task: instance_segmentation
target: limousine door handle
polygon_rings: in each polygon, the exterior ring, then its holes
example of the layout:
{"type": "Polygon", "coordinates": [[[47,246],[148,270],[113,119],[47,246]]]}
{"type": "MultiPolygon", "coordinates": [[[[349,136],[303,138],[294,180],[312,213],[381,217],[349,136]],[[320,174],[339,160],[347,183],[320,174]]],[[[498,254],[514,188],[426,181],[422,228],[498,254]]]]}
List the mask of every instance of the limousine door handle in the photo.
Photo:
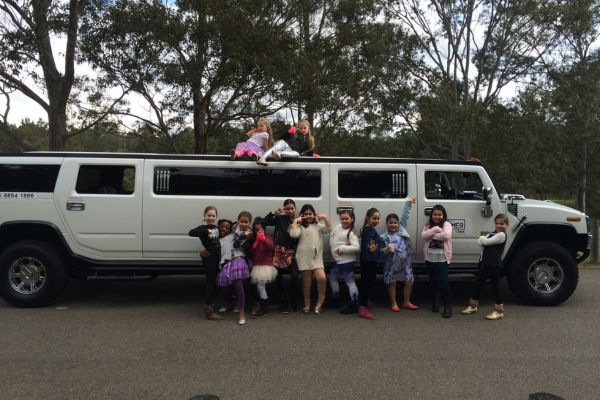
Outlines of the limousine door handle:
{"type": "Polygon", "coordinates": [[[425,208],[424,209],[424,213],[426,216],[430,216],[433,210],[433,207],[427,207],[425,208]]]}
{"type": "Polygon", "coordinates": [[[84,211],[85,209],[85,203],[83,202],[68,201],[66,205],[66,209],[69,211],[84,211]]]}
{"type": "Polygon", "coordinates": [[[338,215],[344,212],[348,212],[348,211],[353,213],[353,207],[351,206],[340,206],[342,207],[337,207],[336,212],[338,215]]]}

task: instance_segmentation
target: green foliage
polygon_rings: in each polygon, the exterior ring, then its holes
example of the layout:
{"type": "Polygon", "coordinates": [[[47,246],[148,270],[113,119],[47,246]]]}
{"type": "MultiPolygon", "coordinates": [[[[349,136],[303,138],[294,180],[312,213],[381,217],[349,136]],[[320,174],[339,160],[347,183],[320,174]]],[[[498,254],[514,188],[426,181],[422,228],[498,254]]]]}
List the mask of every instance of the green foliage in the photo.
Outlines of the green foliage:
{"type": "MultiPolygon", "coordinates": [[[[317,151],[321,155],[467,159],[473,155],[483,161],[501,192],[516,192],[539,198],[575,200],[578,207],[593,215],[600,215],[600,164],[594,160],[600,146],[600,59],[593,51],[600,34],[600,1],[426,0],[176,0],[91,0],[75,15],[81,17],[76,61],[89,63],[99,75],[97,79],[74,77],[72,92],[65,73],[47,66],[53,81],[41,73],[42,54],[52,54],[32,29],[16,29],[7,11],[9,2],[0,1],[0,73],[4,81],[0,94],[11,93],[10,78],[34,81],[36,91],[64,101],[65,129],[61,134],[68,150],[228,154],[261,115],[270,117],[276,138],[289,123],[308,118],[316,137],[317,151]],[[131,103],[134,92],[146,111],[137,114],[131,103]],[[519,93],[508,99],[506,88],[520,83],[519,93]]],[[[55,117],[50,123],[26,121],[17,126],[8,124],[5,110],[0,110],[0,147],[3,151],[44,150],[60,122],[55,117]]],[[[67,6],[74,2],[43,1],[35,2],[38,10],[48,9],[43,26],[51,35],[67,32],[71,15],[67,6]]],[[[23,1],[25,11],[32,12],[34,2],[23,1]]]]}
{"type": "Polygon", "coordinates": [[[20,122],[22,123],[18,126],[11,126],[9,127],[11,134],[10,134],[5,130],[0,130],[0,150],[4,152],[40,151],[47,150],[48,136],[48,124],[40,119],[36,122],[26,119],[20,122]]]}

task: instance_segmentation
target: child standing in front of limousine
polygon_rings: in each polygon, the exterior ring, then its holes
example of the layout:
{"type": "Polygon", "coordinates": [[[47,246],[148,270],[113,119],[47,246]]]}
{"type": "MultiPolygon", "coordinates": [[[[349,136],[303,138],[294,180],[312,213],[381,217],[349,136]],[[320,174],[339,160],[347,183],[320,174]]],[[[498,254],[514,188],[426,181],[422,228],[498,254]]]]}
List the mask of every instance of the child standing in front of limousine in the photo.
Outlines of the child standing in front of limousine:
{"type": "Polygon", "coordinates": [[[295,252],[297,243],[296,239],[290,237],[289,232],[289,228],[295,218],[296,206],[294,199],[286,199],[283,203],[283,207],[278,208],[267,214],[264,220],[265,224],[274,226],[275,228],[273,237],[274,241],[273,264],[278,270],[277,282],[280,299],[280,311],[285,314],[297,310],[297,297],[298,269],[295,257],[295,252]],[[286,290],[284,279],[284,273],[290,274],[290,282],[286,290]]]}
{"type": "Polygon", "coordinates": [[[233,286],[235,290],[238,304],[239,314],[239,325],[243,325],[246,323],[245,312],[245,301],[244,280],[250,276],[249,267],[245,257],[244,244],[251,232],[250,225],[252,217],[250,213],[246,211],[241,211],[238,217],[237,224],[234,232],[220,239],[221,251],[221,269],[217,277],[217,284],[222,287],[233,286]]]}
{"type": "Polygon", "coordinates": [[[249,139],[236,145],[236,148],[231,151],[231,158],[232,160],[245,155],[252,157],[255,161],[259,159],[269,147],[273,145],[273,138],[271,126],[269,120],[263,117],[258,120],[256,127],[247,132],[249,139]]]}
{"type": "Polygon", "coordinates": [[[504,310],[500,285],[500,271],[502,267],[502,255],[506,242],[507,237],[506,232],[509,222],[506,214],[498,214],[494,219],[495,227],[495,231],[484,236],[478,237],[478,243],[483,249],[480,258],[480,267],[469,303],[467,308],[462,311],[462,314],[468,315],[477,311],[478,303],[483,286],[489,277],[494,296],[494,311],[485,318],[489,320],[497,320],[504,317],[504,310]]]}
{"type": "Polygon", "coordinates": [[[358,238],[353,231],[355,221],[355,217],[353,212],[349,210],[345,210],[339,213],[340,223],[332,231],[330,235],[330,241],[331,253],[335,261],[331,269],[328,277],[330,285],[332,289],[331,304],[333,308],[339,307],[339,299],[340,287],[337,279],[342,278],[348,287],[350,297],[350,301],[347,306],[340,310],[340,314],[348,314],[357,313],[358,309],[359,292],[354,277],[354,265],[357,258],[356,254],[360,252],[360,246],[358,238]]]}
{"type": "Polygon", "coordinates": [[[383,233],[381,236],[385,258],[384,269],[384,283],[388,285],[388,290],[392,312],[399,312],[400,308],[397,302],[397,282],[404,282],[402,308],[410,310],[417,310],[418,307],[411,303],[411,297],[414,279],[410,254],[410,236],[405,228],[413,202],[417,199],[415,198],[408,200],[402,213],[402,217],[398,219],[398,215],[393,213],[388,215],[386,219],[387,232],[383,233]]]}
{"type": "Polygon", "coordinates": [[[250,253],[252,260],[251,282],[256,284],[257,290],[259,297],[259,310],[253,316],[253,318],[260,318],[269,314],[267,301],[268,297],[266,289],[266,284],[275,280],[278,274],[277,269],[271,265],[273,257],[273,251],[274,245],[272,237],[266,234],[264,220],[258,216],[254,221],[252,226],[253,236],[248,240],[249,244],[250,253]]]}
{"type": "Polygon", "coordinates": [[[316,277],[317,285],[318,300],[314,310],[314,314],[320,314],[325,300],[326,282],[326,277],[324,269],[323,252],[323,240],[322,235],[330,232],[331,228],[330,222],[328,218],[325,214],[317,214],[313,206],[309,204],[305,204],[301,209],[299,217],[294,220],[289,229],[290,237],[298,239],[298,243],[296,255],[299,270],[302,276],[304,305],[302,311],[306,314],[310,313],[311,299],[311,292],[312,276],[316,277]]]}
{"type": "Polygon", "coordinates": [[[451,262],[452,254],[452,226],[448,220],[446,209],[441,205],[435,205],[432,210],[429,222],[423,227],[422,236],[424,240],[424,256],[429,272],[429,280],[431,289],[432,301],[432,312],[439,312],[439,304],[440,298],[443,302],[444,308],[442,316],[449,319],[452,315],[451,297],[448,279],[448,270],[451,262]]]}
{"type": "Polygon", "coordinates": [[[205,270],[206,276],[206,282],[204,296],[204,313],[207,320],[222,320],[223,318],[215,312],[213,301],[219,264],[220,256],[219,228],[215,224],[218,214],[217,209],[213,206],[207,206],[204,211],[204,224],[190,230],[188,234],[193,237],[198,237],[205,249],[200,253],[205,270]]]}
{"type": "Polygon", "coordinates": [[[368,208],[361,233],[361,239],[360,266],[361,270],[360,291],[360,305],[358,313],[361,318],[372,320],[376,318],[368,308],[370,297],[371,299],[372,291],[376,278],[376,273],[377,261],[380,255],[380,237],[375,228],[379,224],[380,218],[380,212],[375,208],[368,208]]]}

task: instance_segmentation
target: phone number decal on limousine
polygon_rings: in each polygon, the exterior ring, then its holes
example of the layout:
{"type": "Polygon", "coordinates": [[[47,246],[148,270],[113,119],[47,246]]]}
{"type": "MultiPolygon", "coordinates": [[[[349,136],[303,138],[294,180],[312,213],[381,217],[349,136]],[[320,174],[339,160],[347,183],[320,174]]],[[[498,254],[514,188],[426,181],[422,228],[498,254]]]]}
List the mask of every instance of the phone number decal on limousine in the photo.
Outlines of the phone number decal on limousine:
{"type": "Polygon", "coordinates": [[[14,192],[0,192],[0,199],[35,199],[35,195],[34,193],[14,192]]]}

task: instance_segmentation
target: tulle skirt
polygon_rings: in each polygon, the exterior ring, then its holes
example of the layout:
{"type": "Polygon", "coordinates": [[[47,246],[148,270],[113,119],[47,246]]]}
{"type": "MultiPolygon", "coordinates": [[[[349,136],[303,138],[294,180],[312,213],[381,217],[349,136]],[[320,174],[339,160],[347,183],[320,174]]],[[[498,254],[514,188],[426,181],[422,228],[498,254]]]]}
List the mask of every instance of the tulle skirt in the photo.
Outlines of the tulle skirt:
{"type": "Polygon", "coordinates": [[[260,283],[268,283],[274,281],[278,274],[277,270],[275,267],[268,265],[256,265],[252,267],[251,276],[251,282],[255,284],[260,283]]]}
{"type": "Polygon", "coordinates": [[[232,284],[234,280],[243,279],[250,277],[249,269],[248,265],[246,261],[243,257],[238,257],[223,265],[217,277],[217,285],[223,287],[228,286],[232,284]]]}
{"type": "Polygon", "coordinates": [[[259,157],[264,155],[265,151],[262,147],[252,142],[246,141],[245,142],[239,143],[237,144],[235,149],[236,151],[240,150],[245,152],[246,153],[256,153],[259,157]]]}

